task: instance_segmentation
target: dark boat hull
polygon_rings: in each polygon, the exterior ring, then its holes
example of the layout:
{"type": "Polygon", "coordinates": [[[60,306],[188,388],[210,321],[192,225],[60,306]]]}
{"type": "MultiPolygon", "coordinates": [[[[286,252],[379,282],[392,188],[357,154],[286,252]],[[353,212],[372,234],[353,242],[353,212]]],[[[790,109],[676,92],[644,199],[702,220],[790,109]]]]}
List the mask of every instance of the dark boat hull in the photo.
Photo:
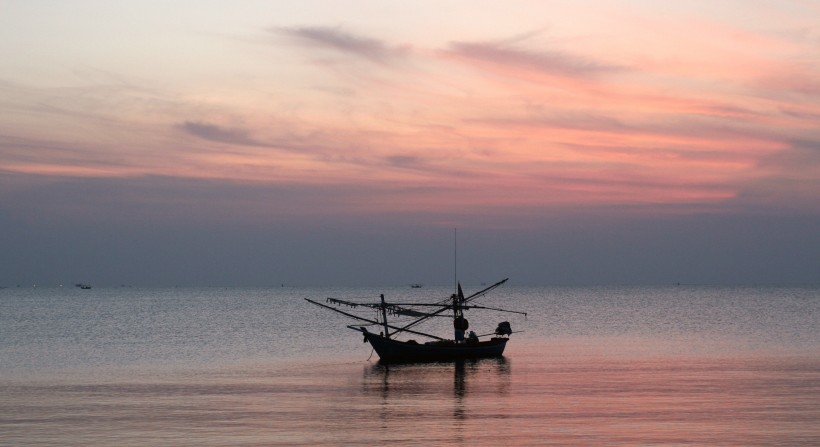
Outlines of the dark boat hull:
{"type": "Polygon", "coordinates": [[[389,339],[373,333],[365,332],[364,335],[383,362],[445,361],[462,359],[496,357],[502,356],[508,339],[499,337],[493,338],[489,341],[468,343],[438,342],[426,344],[389,339]]]}

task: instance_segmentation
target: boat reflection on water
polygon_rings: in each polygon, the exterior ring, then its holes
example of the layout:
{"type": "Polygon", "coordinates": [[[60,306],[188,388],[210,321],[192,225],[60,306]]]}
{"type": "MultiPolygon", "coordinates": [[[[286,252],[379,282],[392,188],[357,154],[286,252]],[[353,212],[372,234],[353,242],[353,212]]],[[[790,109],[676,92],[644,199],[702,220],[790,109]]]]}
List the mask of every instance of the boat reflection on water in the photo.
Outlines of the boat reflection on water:
{"type": "Polygon", "coordinates": [[[399,420],[420,420],[435,421],[445,427],[456,427],[470,418],[504,417],[504,408],[499,408],[498,402],[509,402],[498,397],[510,395],[511,386],[511,362],[504,357],[480,359],[471,359],[446,362],[399,364],[387,364],[377,363],[363,368],[362,395],[379,398],[378,413],[385,427],[395,424],[399,420]]]}

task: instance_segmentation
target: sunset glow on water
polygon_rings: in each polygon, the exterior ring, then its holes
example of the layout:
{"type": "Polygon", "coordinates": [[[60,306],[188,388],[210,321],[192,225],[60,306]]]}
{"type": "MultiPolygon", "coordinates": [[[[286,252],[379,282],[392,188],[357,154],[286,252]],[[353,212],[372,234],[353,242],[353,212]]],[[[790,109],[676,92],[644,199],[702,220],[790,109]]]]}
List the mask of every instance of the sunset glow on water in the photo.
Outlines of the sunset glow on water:
{"type": "MultiPolygon", "coordinates": [[[[472,361],[398,365],[381,365],[357,333],[345,329],[346,318],[317,314],[299,295],[322,296],[332,289],[293,290],[283,295],[280,289],[212,290],[207,289],[101,290],[84,293],[2,291],[0,442],[4,445],[211,445],[360,445],[387,442],[398,445],[683,445],[816,445],[820,437],[820,340],[814,328],[820,315],[816,288],[668,288],[506,288],[496,302],[517,303],[532,313],[525,319],[511,319],[515,333],[503,358],[472,361]],[[90,326],[73,325],[72,318],[99,317],[90,326]]],[[[493,322],[473,311],[470,322],[477,328],[493,322]]],[[[338,289],[333,295],[365,296],[365,289],[338,289]]],[[[392,294],[413,295],[397,288],[392,294]]]]}

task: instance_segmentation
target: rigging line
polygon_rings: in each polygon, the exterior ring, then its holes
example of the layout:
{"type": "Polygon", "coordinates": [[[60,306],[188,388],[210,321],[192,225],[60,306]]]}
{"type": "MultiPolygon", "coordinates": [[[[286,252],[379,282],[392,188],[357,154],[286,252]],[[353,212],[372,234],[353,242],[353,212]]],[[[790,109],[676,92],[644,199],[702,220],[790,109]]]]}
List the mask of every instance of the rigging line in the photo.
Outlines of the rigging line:
{"type": "MultiPolygon", "coordinates": [[[[510,278],[506,278],[482,290],[471,295],[464,300],[465,303],[471,300],[483,295],[505,283],[510,278]]],[[[450,307],[443,307],[443,308],[424,317],[421,317],[415,321],[403,327],[399,330],[407,330],[411,327],[431,317],[450,309],[450,307]]]]}
{"type": "Polygon", "coordinates": [[[507,282],[509,278],[506,278],[488,287],[469,296],[465,298],[464,302],[469,302],[469,301],[484,295],[490,291],[502,285],[507,282]]]}
{"type": "MultiPolygon", "coordinates": [[[[371,323],[378,323],[378,321],[371,320],[366,318],[342,311],[333,307],[323,304],[307,298],[305,300],[315,305],[329,309],[333,311],[353,318],[371,323]]],[[[440,340],[444,340],[443,338],[433,335],[415,331],[399,328],[399,327],[382,323],[384,325],[392,329],[403,330],[407,332],[440,340]]],[[[393,332],[395,333],[399,331],[393,332]]]]}
{"type": "Polygon", "coordinates": [[[514,313],[524,315],[526,318],[527,314],[528,313],[524,312],[516,311],[497,308],[492,307],[482,306],[473,305],[471,306],[465,306],[466,309],[481,309],[498,311],[503,312],[514,313]]]}
{"type": "MultiPolygon", "coordinates": [[[[494,332],[485,334],[477,335],[477,337],[484,337],[492,335],[499,335],[494,332]]],[[[510,333],[521,333],[526,331],[521,330],[523,331],[513,331],[510,333]]]]}

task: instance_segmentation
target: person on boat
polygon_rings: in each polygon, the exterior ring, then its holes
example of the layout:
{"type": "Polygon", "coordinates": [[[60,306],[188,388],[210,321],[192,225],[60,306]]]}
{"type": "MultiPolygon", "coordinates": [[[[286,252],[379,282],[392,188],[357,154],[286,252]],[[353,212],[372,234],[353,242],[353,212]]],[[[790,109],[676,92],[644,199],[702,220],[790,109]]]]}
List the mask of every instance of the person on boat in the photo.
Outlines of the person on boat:
{"type": "Polygon", "coordinates": [[[479,341],[477,334],[473,331],[471,330],[468,335],[467,340],[468,343],[478,343],[479,341]]]}
{"type": "Polygon", "coordinates": [[[456,343],[460,343],[464,342],[465,338],[465,332],[469,327],[469,323],[467,319],[462,316],[457,316],[454,320],[455,339],[456,343]]]}

